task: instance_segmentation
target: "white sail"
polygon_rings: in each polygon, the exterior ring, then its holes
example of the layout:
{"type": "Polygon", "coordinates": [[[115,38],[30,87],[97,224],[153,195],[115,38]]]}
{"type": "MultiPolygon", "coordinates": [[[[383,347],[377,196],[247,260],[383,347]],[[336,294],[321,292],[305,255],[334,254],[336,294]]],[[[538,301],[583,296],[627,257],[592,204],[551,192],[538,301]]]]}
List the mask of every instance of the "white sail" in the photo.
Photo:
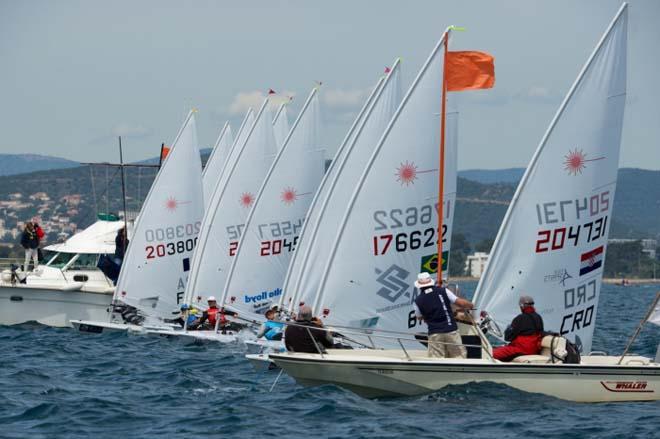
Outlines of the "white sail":
{"type": "Polygon", "coordinates": [[[320,113],[317,89],[313,89],[289,135],[274,161],[264,181],[246,222],[244,230],[225,285],[223,303],[228,304],[240,313],[262,313],[274,302],[278,302],[281,295],[284,278],[291,256],[295,250],[306,213],[324,173],[324,152],[321,146],[320,113]]]}
{"type": "Polygon", "coordinates": [[[258,190],[271,164],[277,149],[274,137],[272,123],[265,110],[268,104],[266,98],[243,145],[236,145],[232,154],[236,159],[229,159],[217,188],[214,192],[203,219],[199,239],[198,249],[194,254],[189,287],[185,297],[190,300],[197,296],[221,295],[221,290],[226,280],[232,257],[236,252],[248,213],[253,204],[258,190]]]}
{"type": "Polygon", "coordinates": [[[207,160],[202,173],[202,178],[204,194],[204,202],[209,203],[212,192],[220,178],[224,164],[228,158],[231,147],[233,143],[233,138],[231,128],[228,121],[226,122],[207,160]]]}
{"type": "MultiPolygon", "coordinates": [[[[251,132],[256,119],[253,109],[249,108],[240,126],[236,136],[229,150],[227,158],[224,162],[218,178],[215,185],[210,192],[210,198],[205,200],[205,204],[206,208],[204,214],[206,216],[215,193],[222,191],[225,186],[228,179],[229,170],[232,169],[234,164],[248,137],[251,132]]],[[[191,287],[187,284],[182,303],[191,304],[193,301],[193,292],[191,287]]],[[[200,247],[197,246],[191,259],[194,263],[190,270],[194,273],[195,269],[194,262],[197,258],[202,258],[201,250],[196,250],[200,247]],[[197,255],[198,251],[201,254],[197,255]]]]}
{"type": "Polygon", "coordinates": [[[296,250],[293,254],[288,268],[283,287],[283,293],[280,297],[280,306],[287,305],[291,310],[295,301],[293,295],[296,291],[292,284],[300,278],[305,267],[308,254],[315,237],[318,224],[324,205],[340,167],[339,163],[344,161],[347,151],[352,146],[357,130],[375,97],[382,86],[385,78],[381,76],[352,124],[329,165],[322,179],[318,189],[311,203],[297,242],[296,250]]]}
{"type": "Polygon", "coordinates": [[[290,129],[286,105],[286,103],[281,103],[273,119],[273,124],[274,134],[276,142],[278,149],[281,149],[288,134],[290,129]]]}
{"type": "Polygon", "coordinates": [[[315,221],[306,225],[306,235],[302,237],[300,250],[302,258],[299,272],[287,289],[296,292],[288,306],[291,308],[299,302],[304,302],[311,305],[319,289],[324,267],[335,241],[342,217],[363,172],[384,131],[401,101],[400,61],[397,59],[388,75],[383,82],[350,142],[338,155],[336,164],[333,168],[333,178],[328,180],[323,190],[327,191],[325,198],[316,206],[315,221]]]}
{"type": "Polygon", "coordinates": [[[194,115],[192,110],[184,123],[158,173],[144,202],[135,226],[134,233],[123,262],[116,289],[115,298],[146,311],[153,315],[168,316],[171,311],[176,310],[177,301],[182,298],[189,272],[192,253],[197,241],[204,209],[200,157],[194,115]]]}
{"type": "MultiPolygon", "coordinates": [[[[412,284],[420,271],[434,271],[431,262],[437,250],[437,241],[441,235],[437,231],[439,160],[443,72],[442,39],[436,46],[421,70],[378,143],[343,215],[338,233],[334,237],[335,243],[327,260],[314,306],[315,312],[323,315],[329,324],[412,332],[418,330],[413,308],[413,302],[417,292],[412,284]]],[[[444,202],[445,248],[449,248],[453,213],[453,203],[456,174],[456,152],[455,119],[449,116],[446,143],[447,156],[443,176],[447,190],[444,202]]]]}
{"type": "Polygon", "coordinates": [[[626,63],[627,9],[624,5],[599,43],[563,102],[544,136],[531,161],[509,207],[475,296],[477,306],[487,311],[502,327],[506,326],[519,311],[517,302],[521,293],[534,297],[538,313],[543,317],[546,330],[555,331],[576,340],[585,353],[590,351],[600,292],[607,240],[615,192],[626,91],[626,63]]]}

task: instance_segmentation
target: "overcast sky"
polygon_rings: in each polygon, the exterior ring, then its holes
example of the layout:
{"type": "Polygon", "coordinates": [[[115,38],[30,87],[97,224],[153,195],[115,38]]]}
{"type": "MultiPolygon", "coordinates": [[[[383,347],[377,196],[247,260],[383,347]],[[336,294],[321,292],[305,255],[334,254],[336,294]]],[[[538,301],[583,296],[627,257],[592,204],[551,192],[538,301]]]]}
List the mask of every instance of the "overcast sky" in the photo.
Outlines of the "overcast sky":
{"type": "MultiPolygon", "coordinates": [[[[292,122],[315,80],[323,81],[322,98],[328,152],[331,156],[380,73],[397,57],[401,57],[405,91],[447,25],[465,26],[468,32],[454,33],[449,49],[476,49],[495,55],[497,84],[493,90],[462,93],[457,103],[459,112],[459,169],[526,166],[557,107],[620,5],[620,0],[486,1],[241,1],[56,1],[0,0],[0,153],[38,153],[82,161],[117,160],[116,136],[122,134],[128,161],[156,156],[161,142],[171,143],[189,108],[198,107],[198,127],[201,146],[212,146],[224,122],[229,119],[236,131],[246,108],[258,105],[268,88],[295,96],[289,109],[292,122]]],[[[628,91],[620,166],[660,169],[660,0],[632,0],[629,14],[628,91]]]]}

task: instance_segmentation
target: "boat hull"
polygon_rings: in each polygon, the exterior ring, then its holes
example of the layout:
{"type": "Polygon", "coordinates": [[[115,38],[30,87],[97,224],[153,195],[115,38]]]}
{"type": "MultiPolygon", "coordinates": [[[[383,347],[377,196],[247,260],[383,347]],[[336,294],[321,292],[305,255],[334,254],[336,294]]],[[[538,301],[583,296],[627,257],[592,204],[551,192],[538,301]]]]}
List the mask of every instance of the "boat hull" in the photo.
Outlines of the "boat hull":
{"type": "Polygon", "coordinates": [[[113,296],[112,292],[95,292],[82,290],[72,291],[17,285],[18,286],[0,286],[0,325],[14,325],[34,321],[44,325],[56,327],[71,327],[70,320],[74,319],[81,320],[107,320],[109,307],[113,296]]]}
{"type": "Polygon", "coordinates": [[[484,360],[434,360],[430,359],[409,361],[405,359],[390,359],[364,356],[361,360],[345,355],[325,355],[323,359],[319,354],[270,354],[269,358],[303,385],[337,384],[367,398],[421,395],[436,391],[450,385],[460,385],[475,382],[491,382],[500,383],[527,392],[544,394],[566,400],[581,402],[649,401],[660,399],[660,364],[645,365],[585,364],[574,365],[562,364],[537,364],[495,363],[484,360]]]}

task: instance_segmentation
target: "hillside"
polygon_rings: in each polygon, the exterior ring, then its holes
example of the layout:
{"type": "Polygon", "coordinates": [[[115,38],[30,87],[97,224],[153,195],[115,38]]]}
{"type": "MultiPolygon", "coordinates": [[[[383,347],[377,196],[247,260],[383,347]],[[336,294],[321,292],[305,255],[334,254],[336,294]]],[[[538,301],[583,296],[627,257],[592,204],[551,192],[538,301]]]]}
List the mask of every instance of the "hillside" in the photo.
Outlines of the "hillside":
{"type": "Polygon", "coordinates": [[[14,175],[18,174],[27,173],[43,170],[70,168],[80,165],[76,162],[61,158],[34,154],[0,154],[0,176],[14,175]]]}
{"type": "MultiPolygon", "coordinates": [[[[69,234],[92,223],[97,212],[116,212],[122,209],[120,178],[118,168],[98,166],[79,166],[75,168],[41,171],[24,174],[0,177],[0,240],[9,243],[16,243],[15,231],[18,224],[34,216],[39,216],[48,230],[50,240],[56,240],[59,234],[69,234]]],[[[610,236],[614,238],[660,238],[660,172],[635,169],[621,169],[619,173],[619,184],[616,196],[610,236]]],[[[517,185],[510,182],[488,184],[459,177],[454,234],[463,234],[472,249],[478,243],[495,237],[517,185]]],[[[126,172],[128,211],[138,211],[155,175],[155,168],[142,169],[128,168],[126,172]]],[[[505,179],[512,176],[512,170],[502,170],[503,176],[498,176],[497,171],[488,171],[488,179],[505,179]]]]}

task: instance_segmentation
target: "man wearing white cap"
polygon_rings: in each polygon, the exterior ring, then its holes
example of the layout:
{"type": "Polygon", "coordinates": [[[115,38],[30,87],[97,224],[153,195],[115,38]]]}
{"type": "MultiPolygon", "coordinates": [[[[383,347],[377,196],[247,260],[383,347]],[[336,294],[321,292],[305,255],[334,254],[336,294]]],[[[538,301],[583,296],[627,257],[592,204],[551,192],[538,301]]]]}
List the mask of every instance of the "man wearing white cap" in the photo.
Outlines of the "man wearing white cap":
{"type": "Polygon", "coordinates": [[[418,275],[415,287],[419,289],[420,293],[415,300],[414,306],[417,319],[425,321],[428,327],[428,357],[449,358],[467,358],[467,350],[462,344],[461,338],[457,330],[458,328],[452,312],[451,304],[466,309],[471,309],[475,306],[468,300],[458,297],[453,293],[445,288],[435,286],[435,282],[427,272],[423,272],[418,275]]]}
{"type": "Polygon", "coordinates": [[[208,309],[203,313],[202,317],[195,322],[194,327],[201,329],[203,327],[204,323],[208,321],[208,326],[210,330],[216,327],[216,323],[218,320],[218,328],[222,330],[229,329],[230,322],[227,321],[226,315],[233,316],[237,316],[237,313],[227,310],[224,308],[218,308],[215,296],[209,296],[207,300],[208,304],[208,309]]]}

